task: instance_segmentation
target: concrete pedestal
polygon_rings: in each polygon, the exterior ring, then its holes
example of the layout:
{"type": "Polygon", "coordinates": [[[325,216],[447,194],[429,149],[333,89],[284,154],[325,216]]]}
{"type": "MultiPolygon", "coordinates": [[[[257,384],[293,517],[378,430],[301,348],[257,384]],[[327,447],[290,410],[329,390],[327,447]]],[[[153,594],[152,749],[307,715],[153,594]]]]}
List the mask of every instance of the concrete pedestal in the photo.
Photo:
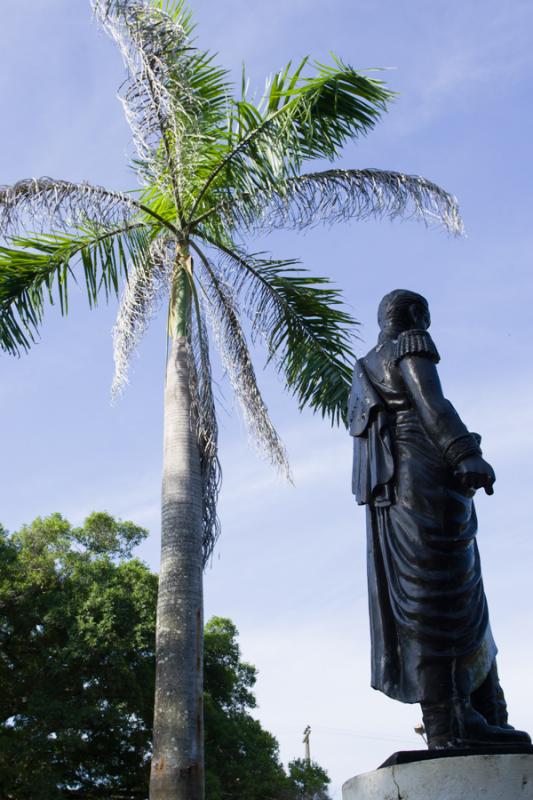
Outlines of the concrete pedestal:
{"type": "Polygon", "coordinates": [[[533,800],[533,754],[491,754],[433,759],[386,767],[354,777],[345,783],[342,790],[342,800],[533,800]]]}

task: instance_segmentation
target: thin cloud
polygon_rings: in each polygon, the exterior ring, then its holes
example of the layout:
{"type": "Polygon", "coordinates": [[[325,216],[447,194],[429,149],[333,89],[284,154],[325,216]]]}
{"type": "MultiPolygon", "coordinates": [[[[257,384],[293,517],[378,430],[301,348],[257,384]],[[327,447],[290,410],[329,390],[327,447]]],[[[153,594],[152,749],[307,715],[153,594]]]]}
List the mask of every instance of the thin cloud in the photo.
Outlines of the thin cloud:
{"type": "MultiPolygon", "coordinates": [[[[533,62],[533,52],[530,45],[530,4],[517,2],[509,5],[492,2],[483,4],[482,14],[476,3],[453,7],[453,11],[444,22],[438,34],[432,37],[424,58],[425,68],[421,70],[419,64],[415,75],[402,90],[402,105],[406,106],[408,99],[413,99],[405,113],[394,121],[397,132],[406,135],[440,117],[449,115],[451,110],[471,103],[474,94],[491,90],[502,81],[518,80],[525,70],[529,71],[533,62]]],[[[400,73],[401,78],[408,71],[403,67],[400,73]]]]}

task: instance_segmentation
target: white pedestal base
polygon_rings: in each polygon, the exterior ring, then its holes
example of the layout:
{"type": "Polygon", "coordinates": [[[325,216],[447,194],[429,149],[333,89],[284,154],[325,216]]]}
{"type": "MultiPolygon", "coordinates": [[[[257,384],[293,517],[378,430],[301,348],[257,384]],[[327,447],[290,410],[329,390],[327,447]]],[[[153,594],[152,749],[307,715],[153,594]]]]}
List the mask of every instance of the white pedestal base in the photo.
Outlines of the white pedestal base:
{"type": "Polygon", "coordinates": [[[492,754],[439,758],[388,767],[354,777],[343,785],[342,800],[533,800],[533,754],[492,754]]]}

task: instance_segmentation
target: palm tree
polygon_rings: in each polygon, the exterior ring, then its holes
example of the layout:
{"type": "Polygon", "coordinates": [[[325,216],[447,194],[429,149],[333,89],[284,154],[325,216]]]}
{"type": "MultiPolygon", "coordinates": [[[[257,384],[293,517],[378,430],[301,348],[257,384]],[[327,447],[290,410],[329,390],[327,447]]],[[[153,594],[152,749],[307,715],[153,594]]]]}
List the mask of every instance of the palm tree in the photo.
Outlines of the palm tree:
{"type": "Polygon", "coordinates": [[[336,158],[347,140],[371,131],[393,96],[378,79],[363,76],[337,58],[328,65],[304,61],[274,74],[258,104],[250,96],[245,75],[236,99],[226,71],[193,44],[191,16],[181,0],[91,0],[97,18],[122,49],[128,73],[121,96],[137,150],[133,163],[142,187],[134,193],[123,193],[92,185],[45,178],[24,180],[0,190],[0,231],[5,243],[0,249],[0,344],[7,353],[18,354],[29,349],[41,323],[46,299],[57,299],[66,314],[71,280],[82,274],[90,304],[119,291],[120,280],[127,278],[114,332],[115,364],[114,395],[126,384],[128,359],[164,296],[168,295],[168,354],[166,371],[162,508],[162,542],[157,627],[157,658],[151,800],[198,800],[203,797],[202,675],[202,572],[218,534],[216,503],[219,484],[216,417],[211,383],[207,321],[251,432],[275,465],[288,473],[286,456],[258,388],[240,315],[249,317],[252,338],[260,337],[301,407],[308,406],[337,422],[344,418],[350,375],[352,318],[342,309],[340,294],[324,277],[312,277],[295,262],[247,252],[244,236],[277,228],[303,229],[318,222],[406,215],[442,222],[451,232],[460,233],[461,224],[454,198],[425,178],[372,169],[301,172],[304,162],[336,158]]]}

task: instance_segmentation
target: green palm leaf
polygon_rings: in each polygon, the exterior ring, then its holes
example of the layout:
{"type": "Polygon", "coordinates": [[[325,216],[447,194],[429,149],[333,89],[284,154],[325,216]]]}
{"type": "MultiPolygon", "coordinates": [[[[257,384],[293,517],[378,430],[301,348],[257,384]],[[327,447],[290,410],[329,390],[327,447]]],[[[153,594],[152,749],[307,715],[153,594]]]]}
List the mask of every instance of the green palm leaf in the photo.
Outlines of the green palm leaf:
{"type": "Polygon", "coordinates": [[[303,71],[307,63],[306,58],[292,73],[289,66],[275,75],[257,106],[244,97],[233,105],[230,114],[227,152],[220,157],[216,153],[212,171],[199,193],[191,215],[193,219],[197,211],[206,212],[206,204],[216,205],[222,201],[231,199],[235,190],[241,194],[275,189],[276,182],[296,176],[304,160],[322,158],[334,159],[348,139],[367,132],[374,126],[393,95],[380,81],[363,76],[352,68],[335,59],[333,65],[314,64],[315,75],[304,76],[303,71]]]}
{"type": "Polygon", "coordinates": [[[313,276],[297,266],[296,260],[281,261],[248,254],[220,243],[211,242],[225,257],[226,267],[231,273],[231,280],[253,325],[253,333],[266,343],[270,358],[284,375],[287,387],[297,398],[300,409],[307,406],[327,417],[334,423],[346,421],[347,405],[354,359],[352,355],[354,319],[344,311],[340,291],[332,287],[330,279],[313,276]]]}
{"type": "Polygon", "coordinates": [[[45,297],[53,304],[55,294],[59,301],[61,312],[66,314],[68,310],[68,294],[70,278],[77,282],[75,270],[79,263],[84,280],[87,297],[91,306],[96,305],[102,291],[107,298],[112,294],[118,294],[120,276],[127,276],[129,263],[134,265],[143,261],[150,244],[150,231],[141,223],[134,223],[117,228],[109,228],[98,223],[87,224],[84,229],[70,234],[59,232],[12,238],[9,246],[0,246],[0,347],[13,355],[28,349],[34,340],[43,316],[45,297]]]}

